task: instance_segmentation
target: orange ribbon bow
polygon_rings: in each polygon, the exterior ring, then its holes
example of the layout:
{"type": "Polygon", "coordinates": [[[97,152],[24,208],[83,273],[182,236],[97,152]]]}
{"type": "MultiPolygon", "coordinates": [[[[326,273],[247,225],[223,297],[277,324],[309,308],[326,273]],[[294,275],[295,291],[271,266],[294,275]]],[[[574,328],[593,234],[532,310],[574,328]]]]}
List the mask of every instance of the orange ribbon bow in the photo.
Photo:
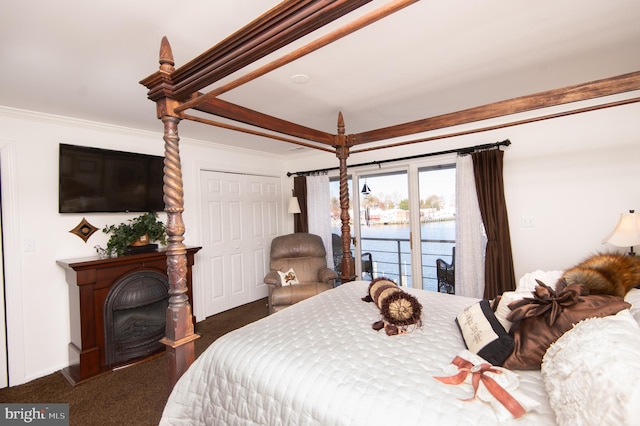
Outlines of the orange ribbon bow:
{"type": "Polygon", "coordinates": [[[447,377],[433,377],[442,383],[456,385],[463,383],[470,372],[472,375],[472,384],[474,392],[473,397],[463,400],[467,401],[475,399],[477,394],[480,381],[484,384],[488,391],[512,414],[514,418],[519,418],[526,414],[526,410],[503,388],[494,380],[483,373],[490,372],[502,375],[502,371],[495,369],[491,364],[485,363],[478,365],[474,365],[470,362],[456,355],[452,363],[458,367],[459,372],[455,375],[447,377]]]}

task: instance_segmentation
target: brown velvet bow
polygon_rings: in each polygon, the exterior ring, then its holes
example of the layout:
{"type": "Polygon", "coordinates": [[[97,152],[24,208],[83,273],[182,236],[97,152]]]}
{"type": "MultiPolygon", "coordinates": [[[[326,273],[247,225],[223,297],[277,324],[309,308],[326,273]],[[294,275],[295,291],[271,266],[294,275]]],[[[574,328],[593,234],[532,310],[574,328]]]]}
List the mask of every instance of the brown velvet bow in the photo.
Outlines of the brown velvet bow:
{"type": "Polygon", "coordinates": [[[512,312],[508,315],[507,319],[512,322],[516,322],[523,319],[538,316],[547,316],[546,319],[549,326],[553,325],[556,319],[560,314],[564,308],[574,305],[584,300],[579,296],[585,296],[589,294],[588,288],[583,284],[574,284],[563,286],[561,290],[557,292],[539,280],[536,280],[538,284],[532,294],[533,298],[526,298],[512,302],[508,305],[512,312]]]}

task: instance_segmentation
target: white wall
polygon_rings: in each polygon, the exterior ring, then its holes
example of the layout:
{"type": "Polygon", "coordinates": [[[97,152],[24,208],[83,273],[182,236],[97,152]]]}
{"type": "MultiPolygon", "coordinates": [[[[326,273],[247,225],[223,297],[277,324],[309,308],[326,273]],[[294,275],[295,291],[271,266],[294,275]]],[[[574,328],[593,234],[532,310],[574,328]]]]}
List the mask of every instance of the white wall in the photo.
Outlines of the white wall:
{"type": "MultiPolygon", "coordinates": [[[[516,279],[528,271],[565,269],[592,253],[599,251],[626,251],[615,247],[601,244],[602,239],[614,228],[620,214],[630,209],[640,210],[640,103],[628,105],[506,128],[382,150],[353,154],[348,160],[348,165],[409,156],[500,141],[508,138],[513,144],[505,149],[504,164],[505,195],[507,200],[516,279]],[[523,216],[532,217],[534,227],[522,227],[523,216]]],[[[333,154],[311,154],[287,163],[288,171],[292,172],[337,166],[337,159],[333,154]]],[[[510,122],[534,115],[530,113],[420,135],[431,136],[510,122]]],[[[568,109],[564,107],[548,109],[545,114],[568,109]]],[[[382,169],[395,167],[397,162],[381,165],[382,169]]],[[[346,129],[349,134],[349,115],[345,114],[346,129]]],[[[610,97],[609,101],[631,96],[610,97]]],[[[585,106],[595,103],[591,101],[579,105],[585,106]]]]}
{"type": "MultiPolygon", "coordinates": [[[[68,287],[62,268],[56,264],[56,260],[96,255],[94,245],[106,246],[108,235],[98,231],[85,242],[69,232],[85,217],[87,221],[101,230],[106,225],[120,223],[138,214],[58,214],[58,143],[66,143],[158,155],[163,155],[162,123],[158,120],[158,134],[0,107],[0,126],[3,130],[3,136],[0,140],[0,151],[4,173],[6,160],[14,165],[15,200],[8,200],[13,214],[4,221],[4,233],[11,238],[5,242],[5,266],[8,270],[6,282],[10,385],[17,385],[56,371],[68,365],[69,319],[68,287]],[[35,243],[35,251],[26,251],[25,244],[28,240],[35,243]]],[[[262,153],[235,150],[211,143],[182,139],[180,145],[184,187],[185,211],[183,216],[186,228],[185,244],[193,246],[199,245],[199,199],[198,169],[203,168],[280,176],[285,167],[281,159],[262,153]]],[[[198,269],[197,256],[194,271],[194,300],[204,284],[198,269]]],[[[193,312],[203,320],[201,309],[196,302],[193,312]]],[[[283,212],[288,199],[283,196],[283,212]]],[[[288,186],[282,193],[291,194],[288,186]]],[[[3,188],[10,183],[2,181],[3,188]]],[[[161,213],[163,221],[167,217],[161,213]]]]}

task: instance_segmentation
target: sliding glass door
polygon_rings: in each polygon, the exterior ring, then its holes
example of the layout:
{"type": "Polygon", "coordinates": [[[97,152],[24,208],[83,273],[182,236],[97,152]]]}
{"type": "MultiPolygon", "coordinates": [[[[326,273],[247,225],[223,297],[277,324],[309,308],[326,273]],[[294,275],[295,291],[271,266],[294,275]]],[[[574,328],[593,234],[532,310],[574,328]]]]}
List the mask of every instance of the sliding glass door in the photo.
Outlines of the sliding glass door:
{"type": "Polygon", "coordinates": [[[455,205],[455,164],[440,166],[431,166],[418,169],[420,216],[420,241],[422,272],[422,288],[435,291],[453,292],[453,283],[443,282],[447,274],[443,274],[442,268],[447,270],[449,282],[454,277],[453,272],[455,241],[455,218],[456,214],[455,205]],[[439,286],[438,279],[437,265],[441,267],[439,286]]]}
{"type": "MultiPolygon", "coordinates": [[[[356,271],[363,280],[384,276],[392,279],[400,285],[438,291],[437,271],[436,266],[438,259],[452,266],[455,243],[455,164],[422,167],[412,167],[388,172],[363,172],[354,176],[355,186],[349,178],[349,212],[351,220],[352,254],[356,262],[356,271]]],[[[341,229],[339,198],[339,182],[335,177],[331,182],[332,227],[335,240],[334,251],[339,250],[341,229]]],[[[335,267],[339,269],[339,259],[334,252],[335,267]]]]}
{"type": "Polygon", "coordinates": [[[402,286],[412,286],[412,274],[410,240],[411,235],[408,176],[407,171],[386,172],[388,173],[364,174],[359,177],[358,190],[359,206],[359,250],[362,262],[362,278],[367,279],[371,277],[384,276],[392,279],[402,286]]]}

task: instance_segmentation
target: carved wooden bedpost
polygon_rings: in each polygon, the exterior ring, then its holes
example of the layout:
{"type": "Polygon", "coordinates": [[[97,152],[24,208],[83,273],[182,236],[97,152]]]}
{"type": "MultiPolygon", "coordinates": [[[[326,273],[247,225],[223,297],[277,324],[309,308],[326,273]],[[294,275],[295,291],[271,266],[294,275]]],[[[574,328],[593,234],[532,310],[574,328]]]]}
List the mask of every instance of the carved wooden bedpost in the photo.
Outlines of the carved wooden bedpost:
{"type": "Polygon", "coordinates": [[[140,82],[149,89],[148,98],[156,102],[158,118],[162,120],[164,127],[165,152],[163,185],[165,209],[167,216],[167,233],[168,237],[167,256],[167,270],[169,286],[169,301],[166,317],[165,336],[161,341],[166,347],[168,371],[168,383],[170,390],[195,359],[194,341],[199,337],[194,331],[192,315],[187,293],[187,265],[186,248],[183,243],[185,230],[182,214],[184,210],[183,185],[179,152],[178,124],[180,120],[179,114],[174,113],[174,109],[180,103],[172,98],[172,87],[171,75],[175,69],[171,48],[165,36],[161,42],[160,57],[160,70],[140,82]]]}
{"type": "Polygon", "coordinates": [[[342,113],[340,112],[338,116],[338,133],[336,136],[336,155],[339,161],[340,197],[341,219],[342,223],[341,228],[343,254],[341,268],[341,282],[353,281],[356,277],[355,270],[355,265],[351,253],[350,245],[351,239],[349,222],[350,218],[348,210],[349,206],[348,178],[346,161],[349,156],[349,149],[348,138],[345,134],[345,127],[342,113]]]}

